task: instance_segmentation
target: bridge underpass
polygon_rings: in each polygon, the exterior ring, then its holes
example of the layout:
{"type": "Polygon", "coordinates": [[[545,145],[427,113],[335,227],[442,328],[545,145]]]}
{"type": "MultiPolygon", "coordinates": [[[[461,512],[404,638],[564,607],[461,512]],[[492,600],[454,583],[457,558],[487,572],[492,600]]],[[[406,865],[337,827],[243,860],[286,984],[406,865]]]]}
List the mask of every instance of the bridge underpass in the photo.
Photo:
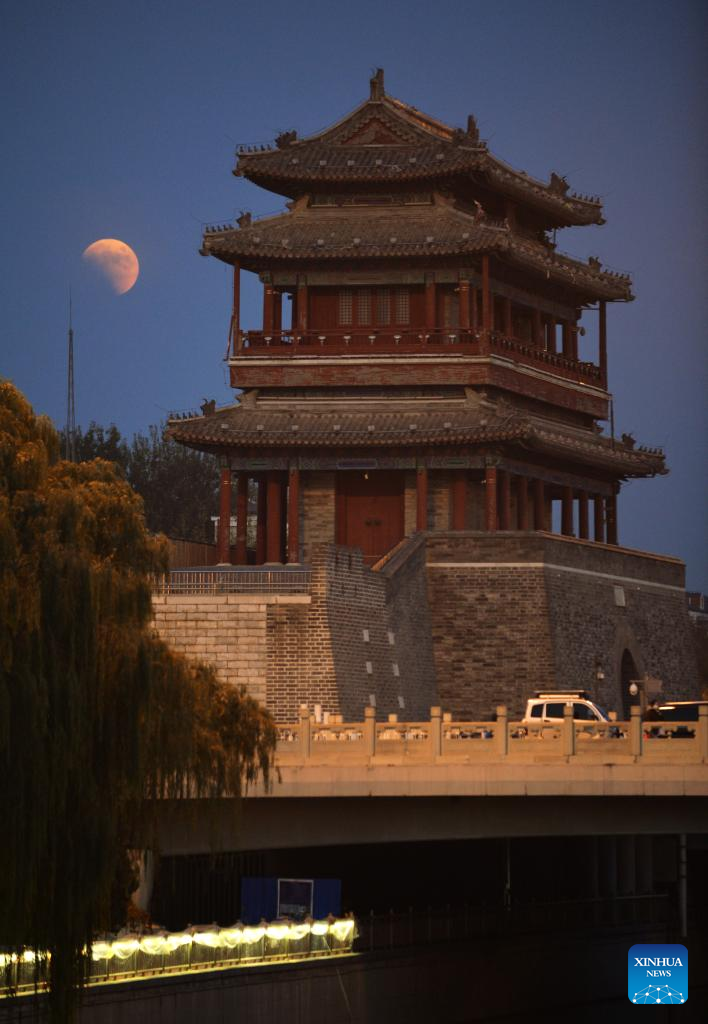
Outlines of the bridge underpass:
{"type": "Polygon", "coordinates": [[[219,850],[246,851],[360,844],[578,835],[708,835],[708,797],[636,796],[603,797],[589,796],[440,796],[368,797],[364,796],[254,797],[240,801],[214,801],[208,806],[191,801],[181,801],[160,814],[159,848],[163,856],[206,854],[219,850]]]}

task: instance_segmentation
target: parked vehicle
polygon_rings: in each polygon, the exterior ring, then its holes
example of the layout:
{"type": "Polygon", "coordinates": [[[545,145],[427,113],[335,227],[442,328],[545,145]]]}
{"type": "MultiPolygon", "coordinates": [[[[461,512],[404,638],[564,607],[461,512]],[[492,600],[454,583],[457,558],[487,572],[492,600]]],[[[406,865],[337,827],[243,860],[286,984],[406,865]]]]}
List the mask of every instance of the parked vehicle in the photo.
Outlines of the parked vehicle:
{"type": "Polygon", "coordinates": [[[697,700],[695,701],[677,701],[661,705],[658,710],[664,723],[682,723],[675,728],[662,730],[663,738],[690,738],[695,736],[695,730],[684,723],[697,722],[699,715],[699,707],[708,705],[708,700],[697,700]]]}
{"type": "MultiPolygon", "coordinates": [[[[563,723],[566,706],[573,706],[573,722],[578,726],[585,727],[578,730],[578,735],[593,736],[601,736],[604,731],[594,727],[592,723],[609,723],[611,719],[605,710],[591,699],[590,695],[584,690],[554,691],[537,692],[533,698],[528,699],[525,713],[522,720],[526,733],[532,732],[542,737],[544,731],[543,727],[559,727],[563,723]],[[539,726],[543,728],[530,730],[528,726],[539,726]]],[[[612,725],[606,732],[608,736],[617,737],[621,735],[619,728],[612,725]]]]}

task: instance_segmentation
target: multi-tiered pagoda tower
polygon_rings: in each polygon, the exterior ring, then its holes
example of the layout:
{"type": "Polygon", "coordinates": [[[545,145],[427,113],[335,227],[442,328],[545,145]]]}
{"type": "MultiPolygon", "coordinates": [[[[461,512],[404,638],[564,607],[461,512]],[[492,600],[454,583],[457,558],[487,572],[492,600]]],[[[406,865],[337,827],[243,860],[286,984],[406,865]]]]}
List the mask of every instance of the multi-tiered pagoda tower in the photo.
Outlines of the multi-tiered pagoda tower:
{"type": "MultiPolygon", "coordinates": [[[[622,480],[664,472],[663,455],[603,436],[597,422],[608,419],[606,303],[631,300],[630,279],[560,254],[553,240],[558,227],[603,223],[600,200],[571,194],[565,181],[555,174],[543,184],[492,156],[470,116],[466,130],[454,129],[385,94],[381,70],[371,81],[370,98],[322,134],[299,141],[293,131],[280,136],[272,149],[239,150],[236,174],[288,198],[288,213],[259,220],[242,214],[236,227],[207,230],[202,251],[234,266],[234,300],[229,358],[232,386],[244,389],[237,406],[172,426],[175,439],[223,456],[225,492],[236,470],[242,496],[248,475],[259,481],[261,530],[256,562],[303,562],[314,538],[361,547],[368,561],[376,561],[413,529],[550,530],[552,502],[562,506],[561,533],[617,544],[617,496],[622,480]],[[263,285],[263,319],[259,329],[244,329],[238,309],[241,271],[257,272],[263,285]],[[580,358],[581,315],[588,311],[599,318],[599,346],[593,359],[580,358]]],[[[246,561],[245,536],[241,531],[235,560],[246,561]]],[[[221,560],[229,561],[226,531],[221,534],[221,560]]]]}
{"type": "MultiPolygon", "coordinates": [[[[632,300],[630,278],[604,269],[597,258],[585,262],[563,255],[555,245],[557,228],[603,223],[600,199],[572,194],[563,178],[553,173],[545,184],[493,157],[470,116],[465,129],[451,128],[386,94],[380,69],[371,80],[369,98],[334,126],[308,139],[281,133],[272,147],[240,148],[234,174],[287,198],[287,213],[259,220],[243,213],[234,226],[207,229],[201,251],[234,267],[234,292],[228,358],[232,387],[242,390],[235,405],[171,423],[169,432],[177,441],[218,456],[222,468],[219,563],[309,563],[314,545],[324,542],[362,550],[365,562],[372,566],[413,533],[497,537],[500,544],[553,533],[582,542],[573,572],[578,580],[619,578],[630,569],[603,568],[591,560],[618,544],[617,498],[623,480],[666,472],[663,454],[607,435],[599,425],[608,420],[607,304],[632,300]],[[263,317],[257,328],[241,322],[240,280],[243,270],[258,274],[263,287],[263,317]],[[258,531],[249,546],[246,530],[249,481],[258,482],[258,531]],[[238,528],[235,548],[228,543],[234,479],[238,528]]],[[[657,667],[619,625],[583,657],[588,666],[562,674],[557,650],[555,677],[539,664],[536,682],[587,682],[591,669],[619,686],[619,671],[600,671],[600,663],[633,650],[621,674],[657,667]]],[[[519,568],[518,546],[504,563],[519,568]]],[[[467,683],[475,672],[464,666],[467,683]]]]}

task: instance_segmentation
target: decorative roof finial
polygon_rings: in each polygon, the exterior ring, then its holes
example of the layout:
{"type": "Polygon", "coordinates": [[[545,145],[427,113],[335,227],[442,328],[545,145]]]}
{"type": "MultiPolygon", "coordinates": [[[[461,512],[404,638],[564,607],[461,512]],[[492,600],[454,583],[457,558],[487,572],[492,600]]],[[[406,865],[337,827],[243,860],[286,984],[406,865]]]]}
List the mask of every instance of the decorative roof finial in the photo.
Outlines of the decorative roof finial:
{"type": "Polygon", "coordinates": [[[384,96],[384,71],[382,68],[378,68],[373,76],[370,80],[370,100],[375,101],[381,101],[384,96]]]}
{"type": "Polygon", "coordinates": [[[473,143],[479,143],[479,131],[476,119],[473,115],[469,114],[467,122],[467,135],[473,143]]]}

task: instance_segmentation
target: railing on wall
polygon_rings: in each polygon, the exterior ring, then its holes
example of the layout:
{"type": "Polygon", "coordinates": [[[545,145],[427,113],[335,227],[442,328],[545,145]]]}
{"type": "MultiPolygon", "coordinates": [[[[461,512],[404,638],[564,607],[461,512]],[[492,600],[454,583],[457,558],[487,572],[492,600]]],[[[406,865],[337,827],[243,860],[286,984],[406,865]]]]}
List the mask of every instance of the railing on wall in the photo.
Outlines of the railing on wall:
{"type": "Polygon", "coordinates": [[[235,339],[232,357],[269,356],[276,357],[321,354],[458,354],[478,355],[494,352],[519,358],[523,361],[550,367],[557,371],[601,383],[601,368],[592,362],[572,359],[562,354],[538,347],[525,340],[508,336],[498,331],[486,332],[455,328],[423,330],[383,329],[328,329],[307,332],[287,331],[272,332],[256,331],[242,332],[239,339],[235,339]]]}
{"type": "Polygon", "coordinates": [[[708,763],[708,706],[700,708],[699,721],[690,723],[642,722],[639,708],[633,708],[628,722],[575,722],[568,714],[559,725],[532,724],[510,720],[505,707],[499,706],[495,721],[453,721],[451,715],[441,713],[440,708],[432,708],[430,721],[399,722],[396,715],[389,715],[387,722],[376,722],[375,708],[366,708],[364,722],[344,722],[340,715],[328,715],[326,722],[315,722],[304,708],[298,723],[278,725],[277,763],[283,766],[291,764],[372,764],[402,761],[407,764],[488,764],[507,759],[518,762],[620,764],[708,763]]]}
{"type": "MultiPolygon", "coordinates": [[[[281,961],[307,960],[351,953],[357,931],[354,917],[347,917],[299,923],[283,920],[253,926],[235,925],[229,928],[209,927],[193,927],[178,933],[156,932],[142,934],[124,933],[115,938],[96,940],[92,946],[86,982],[90,986],[144,978],[252,966],[281,961]]],[[[29,952],[22,956],[0,955],[0,996],[30,994],[47,990],[48,961],[29,952]]]]}
{"type": "Polygon", "coordinates": [[[245,593],[267,593],[308,594],[311,588],[311,568],[252,569],[226,566],[222,567],[195,569],[174,569],[164,575],[157,577],[154,582],[154,593],[161,595],[211,595],[245,593]]]}
{"type": "Polygon", "coordinates": [[[204,567],[214,565],[218,562],[217,545],[209,543],[202,543],[178,539],[168,538],[170,550],[169,555],[169,569],[198,566],[204,567]]]}

